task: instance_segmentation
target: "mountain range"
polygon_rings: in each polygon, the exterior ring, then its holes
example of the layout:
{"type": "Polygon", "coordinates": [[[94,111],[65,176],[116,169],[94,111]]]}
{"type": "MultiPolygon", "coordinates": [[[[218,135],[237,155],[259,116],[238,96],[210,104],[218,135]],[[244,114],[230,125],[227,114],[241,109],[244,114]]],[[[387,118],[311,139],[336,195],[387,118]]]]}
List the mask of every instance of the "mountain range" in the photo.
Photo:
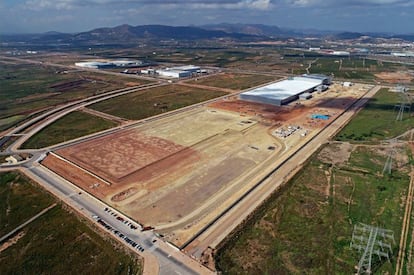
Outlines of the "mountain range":
{"type": "Polygon", "coordinates": [[[414,41],[414,35],[402,35],[371,33],[347,32],[333,32],[310,30],[295,30],[259,24],[234,24],[222,23],[222,24],[199,26],[176,26],[154,25],[131,26],[126,24],[114,27],[100,28],[89,31],[73,34],[54,32],[50,32],[39,34],[0,35],[3,42],[19,41],[23,41],[35,43],[86,43],[129,43],[141,40],[200,40],[223,39],[242,41],[254,41],[270,39],[311,37],[320,38],[326,38],[338,40],[346,40],[364,38],[362,37],[373,39],[381,38],[390,39],[392,38],[410,41],[414,41]]]}

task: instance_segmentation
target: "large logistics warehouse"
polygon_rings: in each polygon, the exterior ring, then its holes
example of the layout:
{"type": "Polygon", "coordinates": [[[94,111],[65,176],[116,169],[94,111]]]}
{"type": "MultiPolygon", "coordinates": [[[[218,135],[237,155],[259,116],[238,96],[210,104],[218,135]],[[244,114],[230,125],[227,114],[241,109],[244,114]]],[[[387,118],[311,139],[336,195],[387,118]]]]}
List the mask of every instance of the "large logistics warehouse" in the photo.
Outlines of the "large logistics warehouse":
{"type": "Polygon", "coordinates": [[[155,70],[160,76],[172,78],[179,78],[188,77],[192,75],[192,74],[200,71],[200,67],[191,65],[185,65],[187,66],[183,66],[173,67],[159,70],[155,70]]]}
{"type": "Polygon", "coordinates": [[[191,72],[182,70],[165,69],[161,69],[156,71],[160,76],[174,78],[181,78],[191,76],[191,72]]]}
{"type": "Polygon", "coordinates": [[[302,76],[298,77],[295,77],[254,89],[240,94],[240,99],[242,100],[255,102],[274,105],[279,106],[286,104],[290,102],[298,99],[300,94],[307,93],[312,93],[315,89],[317,87],[321,85],[325,82],[326,83],[325,79],[318,77],[319,78],[308,76],[302,76]]]}

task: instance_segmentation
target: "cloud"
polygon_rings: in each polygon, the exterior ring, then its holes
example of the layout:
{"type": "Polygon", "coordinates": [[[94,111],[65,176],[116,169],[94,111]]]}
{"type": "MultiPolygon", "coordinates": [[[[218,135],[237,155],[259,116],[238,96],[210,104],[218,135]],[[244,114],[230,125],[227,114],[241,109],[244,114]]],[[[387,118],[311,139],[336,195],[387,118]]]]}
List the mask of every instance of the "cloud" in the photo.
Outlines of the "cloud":
{"type": "Polygon", "coordinates": [[[413,0],[286,0],[285,2],[288,6],[299,7],[335,7],[339,8],[346,7],[353,7],[374,6],[372,7],[379,6],[409,6],[414,5],[413,0]]]}
{"type": "Polygon", "coordinates": [[[334,7],[338,8],[347,7],[380,6],[410,6],[414,5],[414,1],[410,0],[209,0],[121,0],[26,0],[23,5],[26,9],[35,10],[70,10],[78,8],[91,7],[89,8],[100,7],[102,8],[113,7],[142,8],[143,7],[153,6],[159,8],[169,8],[200,9],[235,9],[270,10],[277,6],[283,5],[286,7],[300,8],[311,7],[329,8],[334,7]]]}
{"type": "Polygon", "coordinates": [[[218,9],[222,8],[229,9],[244,9],[242,8],[263,10],[268,9],[272,6],[271,0],[213,0],[209,1],[203,0],[120,0],[118,1],[112,0],[41,0],[28,0],[22,5],[27,9],[40,11],[39,10],[53,9],[56,10],[70,10],[79,7],[93,7],[116,6],[133,6],[142,7],[142,5],[148,6],[171,7],[197,8],[218,9]]]}
{"type": "Polygon", "coordinates": [[[59,10],[69,10],[73,9],[74,5],[73,5],[75,1],[67,0],[53,0],[55,1],[47,0],[29,0],[24,3],[23,6],[26,9],[37,11],[50,9],[59,10]]]}

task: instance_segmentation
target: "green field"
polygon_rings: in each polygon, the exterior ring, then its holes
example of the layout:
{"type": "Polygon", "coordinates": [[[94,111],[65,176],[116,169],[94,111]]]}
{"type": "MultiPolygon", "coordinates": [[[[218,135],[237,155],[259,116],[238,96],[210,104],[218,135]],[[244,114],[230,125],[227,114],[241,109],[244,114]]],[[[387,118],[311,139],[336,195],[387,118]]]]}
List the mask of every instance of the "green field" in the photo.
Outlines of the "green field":
{"type": "Polygon", "coordinates": [[[82,112],[73,112],[56,121],[40,131],[23,144],[21,148],[28,149],[34,149],[41,148],[67,141],[90,134],[105,130],[117,126],[117,123],[82,112]]]}
{"type": "MultiPolygon", "coordinates": [[[[314,156],[304,169],[295,176],[282,191],[274,195],[256,211],[252,219],[228,240],[216,254],[216,266],[225,274],[353,274],[361,254],[350,248],[353,226],[359,222],[387,228],[394,231],[396,244],[393,244],[393,257],[390,264],[386,259],[380,262],[374,259],[374,270],[381,274],[392,274],[395,268],[395,257],[397,253],[404,207],[404,201],[409,183],[407,163],[403,165],[400,171],[394,171],[392,176],[380,176],[385,157],[374,150],[363,148],[355,148],[349,159],[345,160],[342,165],[332,166],[331,160],[324,160],[319,156],[314,156]]],[[[328,148],[330,156],[337,151],[334,147],[328,148]]]]}
{"type": "Polygon", "coordinates": [[[11,126],[15,123],[23,119],[33,112],[44,110],[60,104],[94,95],[119,88],[123,88],[130,84],[139,85],[148,81],[144,81],[122,77],[110,76],[87,72],[72,71],[63,73],[55,68],[38,65],[28,64],[0,64],[0,130],[11,126]]]}
{"type": "Polygon", "coordinates": [[[1,173],[0,178],[0,236],[2,236],[53,203],[53,198],[44,191],[30,183],[29,179],[17,173],[1,173]]]}
{"type": "Polygon", "coordinates": [[[9,117],[1,119],[0,120],[0,131],[4,130],[8,128],[22,120],[26,116],[22,115],[17,115],[9,117]]]}
{"type": "Polygon", "coordinates": [[[395,109],[395,105],[400,103],[401,99],[401,94],[397,93],[388,92],[388,89],[381,89],[346,127],[337,135],[336,139],[342,141],[378,141],[395,137],[406,132],[414,127],[414,117],[412,117],[410,111],[406,111],[402,121],[396,121],[398,109],[395,109]]]}
{"type": "Polygon", "coordinates": [[[225,95],[227,93],[215,91],[208,91],[190,87],[177,85],[167,85],[121,96],[91,105],[90,108],[106,113],[120,117],[133,120],[137,120],[152,116],[194,104],[225,95]]]}
{"type": "MultiPolygon", "coordinates": [[[[113,245],[109,239],[102,238],[83,221],[59,205],[22,229],[14,238],[16,242],[0,252],[0,274],[136,274],[141,272],[141,265],[138,259],[113,245]]],[[[2,204],[0,225],[1,223],[3,234],[7,224],[7,232],[55,201],[53,198],[42,190],[31,183],[23,176],[17,173],[4,173],[0,175],[1,204],[2,204]],[[7,208],[12,208],[9,213],[5,214],[7,208]]]]}
{"type": "Polygon", "coordinates": [[[314,54],[316,56],[308,56],[308,53],[302,53],[298,52],[289,56],[285,57],[285,60],[289,62],[289,67],[293,68],[293,73],[298,74],[306,73],[306,69],[310,63],[314,61],[308,73],[325,74],[329,75],[333,74],[335,78],[344,79],[351,79],[363,81],[374,82],[376,79],[375,73],[385,72],[406,71],[412,69],[411,66],[388,62],[384,62],[356,57],[342,57],[326,56],[314,54]]]}
{"type": "Polygon", "coordinates": [[[321,58],[311,66],[310,73],[333,73],[335,77],[350,79],[370,80],[375,78],[372,72],[383,69],[383,65],[380,66],[377,61],[370,60],[366,60],[354,58],[321,58]],[[342,66],[340,67],[339,59],[342,59],[342,66]]]}
{"type": "Polygon", "coordinates": [[[244,61],[255,56],[255,53],[251,52],[251,50],[245,49],[236,50],[228,49],[220,48],[222,49],[197,49],[191,48],[187,49],[183,48],[178,50],[173,51],[169,50],[165,51],[165,52],[158,50],[156,54],[151,56],[150,58],[158,62],[164,62],[183,63],[200,65],[205,66],[211,66],[224,67],[236,62],[240,61],[244,61]]]}
{"type": "Polygon", "coordinates": [[[214,75],[206,78],[202,78],[197,80],[192,80],[191,83],[202,85],[231,89],[238,90],[242,90],[260,85],[269,82],[274,81],[279,78],[275,76],[263,75],[241,74],[221,74],[219,75],[214,75]]]}

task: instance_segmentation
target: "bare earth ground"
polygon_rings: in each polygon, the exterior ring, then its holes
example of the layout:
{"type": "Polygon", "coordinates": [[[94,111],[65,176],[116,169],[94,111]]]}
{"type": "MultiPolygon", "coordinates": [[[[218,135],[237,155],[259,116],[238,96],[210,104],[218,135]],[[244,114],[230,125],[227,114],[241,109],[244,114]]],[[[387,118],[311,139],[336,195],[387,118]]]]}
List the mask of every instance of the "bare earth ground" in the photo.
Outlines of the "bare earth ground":
{"type": "Polygon", "coordinates": [[[414,77],[413,73],[403,72],[383,72],[381,73],[375,74],[376,77],[387,82],[392,83],[411,83],[411,82],[414,78],[414,77]]]}
{"type": "Polygon", "coordinates": [[[312,100],[281,107],[239,101],[234,97],[181,113],[143,124],[133,129],[120,132],[59,150],[55,152],[59,157],[50,154],[42,164],[143,224],[153,226],[170,241],[181,246],[233,202],[256,183],[263,171],[274,166],[278,159],[285,154],[289,154],[290,149],[303,143],[329,122],[310,119],[310,115],[314,113],[328,114],[333,117],[367,91],[367,87],[356,85],[351,88],[344,88],[334,85],[329,92],[315,96],[312,100]],[[286,138],[280,138],[273,135],[274,129],[298,124],[307,131],[308,136],[302,136],[297,132],[286,138]],[[101,178],[111,183],[107,185],[101,178]]]}

